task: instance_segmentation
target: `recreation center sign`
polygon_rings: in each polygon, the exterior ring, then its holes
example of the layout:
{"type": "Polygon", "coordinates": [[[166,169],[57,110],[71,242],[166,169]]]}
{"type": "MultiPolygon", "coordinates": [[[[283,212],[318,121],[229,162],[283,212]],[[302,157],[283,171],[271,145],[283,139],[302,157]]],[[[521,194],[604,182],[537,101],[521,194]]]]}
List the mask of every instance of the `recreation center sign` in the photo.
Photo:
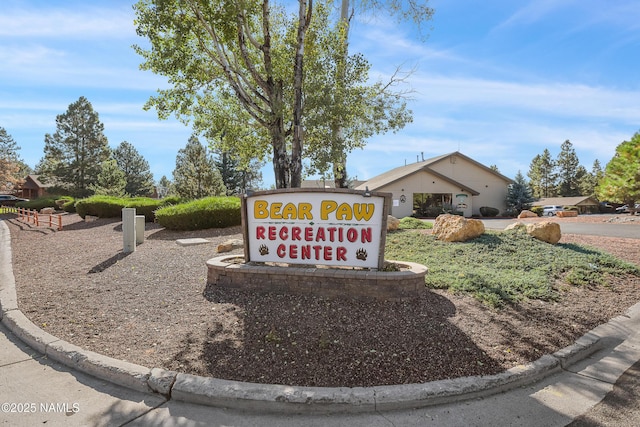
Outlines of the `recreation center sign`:
{"type": "Polygon", "coordinates": [[[243,226],[246,262],[266,262],[374,268],[381,269],[384,262],[387,217],[391,195],[387,193],[366,192],[342,189],[283,189],[246,194],[243,200],[243,226]]]}

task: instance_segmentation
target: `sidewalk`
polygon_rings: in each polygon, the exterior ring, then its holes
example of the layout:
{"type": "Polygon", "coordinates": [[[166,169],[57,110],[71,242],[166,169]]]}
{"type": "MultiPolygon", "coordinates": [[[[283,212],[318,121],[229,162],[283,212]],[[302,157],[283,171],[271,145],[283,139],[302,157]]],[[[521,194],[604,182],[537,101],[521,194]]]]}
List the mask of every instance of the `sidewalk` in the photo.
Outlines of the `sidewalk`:
{"type": "MultiPolygon", "coordinates": [[[[79,359],[68,358],[65,366],[32,349],[20,341],[13,332],[21,334],[12,320],[20,315],[16,302],[10,260],[10,242],[5,224],[0,221],[0,302],[2,317],[0,328],[0,425],[15,426],[42,424],[71,426],[122,425],[140,426],[155,425],[178,426],[232,425],[239,426],[393,426],[433,425],[442,426],[508,426],[564,426],[596,404],[608,393],[621,375],[640,358],[640,305],[636,305],[627,313],[593,330],[582,339],[580,348],[543,358],[546,363],[551,362],[555,368],[535,372],[541,379],[535,383],[535,375],[524,379],[525,384],[497,394],[460,401],[469,388],[479,387],[472,382],[486,382],[486,378],[466,379],[467,389],[440,399],[423,399],[420,404],[444,402],[420,408],[356,413],[311,413],[308,406],[298,405],[301,414],[276,413],[266,414],[264,410],[242,411],[195,404],[190,402],[203,400],[211,390],[204,388],[191,395],[183,395],[182,401],[159,394],[143,392],[117,385],[109,380],[109,372],[100,379],[86,374],[73,367],[79,359]],[[582,359],[572,364],[574,358],[582,359]]],[[[410,388],[399,386],[376,388],[376,402],[402,402],[402,395],[410,388]]],[[[422,386],[420,390],[434,390],[435,384],[422,386]]],[[[237,407],[244,408],[242,396],[238,396],[237,407]]],[[[491,384],[486,384],[486,393],[492,393],[491,384]]],[[[355,392],[351,389],[335,389],[341,392],[355,392]]],[[[115,381],[122,383],[120,371],[115,381]]],[[[86,370],[86,366],[78,365],[80,369],[86,370]]]]}
{"type": "MultiPolygon", "coordinates": [[[[154,395],[133,391],[74,371],[49,360],[24,345],[4,327],[0,325],[0,403],[16,404],[13,409],[20,412],[9,413],[4,408],[0,414],[0,425],[15,426],[31,426],[44,423],[48,426],[147,426],[152,425],[175,426],[395,426],[541,426],[563,426],[601,400],[612,388],[618,377],[640,357],[640,339],[637,335],[612,348],[618,342],[613,338],[609,346],[570,368],[534,384],[485,398],[412,410],[357,414],[317,415],[310,414],[288,415],[246,413],[170,400],[154,395]]],[[[606,333],[616,334],[619,327],[614,323],[606,326],[606,333]]]]}

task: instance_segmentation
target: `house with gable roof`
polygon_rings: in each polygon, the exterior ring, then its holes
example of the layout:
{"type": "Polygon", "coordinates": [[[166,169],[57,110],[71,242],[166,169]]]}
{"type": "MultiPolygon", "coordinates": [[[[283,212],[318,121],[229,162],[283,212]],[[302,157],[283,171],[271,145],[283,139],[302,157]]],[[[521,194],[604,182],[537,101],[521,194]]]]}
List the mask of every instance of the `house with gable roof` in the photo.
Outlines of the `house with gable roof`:
{"type": "Polygon", "coordinates": [[[44,196],[48,194],[47,190],[53,185],[49,183],[43,183],[40,179],[40,175],[31,174],[26,177],[24,181],[20,186],[17,193],[18,196],[29,199],[33,199],[44,196]]]}
{"type": "Polygon", "coordinates": [[[372,178],[356,187],[357,190],[366,190],[392,193],[391,215],[398,218],[414,215],[440,207],[449,208],[462,212],[465,217],[480,216],[480,207],[493,207],[503,212],[506,208],[506,198],[509,184],[514,183],[511,179],[457,151],[451,153],[428,159],[396,168],[372,178]]]}

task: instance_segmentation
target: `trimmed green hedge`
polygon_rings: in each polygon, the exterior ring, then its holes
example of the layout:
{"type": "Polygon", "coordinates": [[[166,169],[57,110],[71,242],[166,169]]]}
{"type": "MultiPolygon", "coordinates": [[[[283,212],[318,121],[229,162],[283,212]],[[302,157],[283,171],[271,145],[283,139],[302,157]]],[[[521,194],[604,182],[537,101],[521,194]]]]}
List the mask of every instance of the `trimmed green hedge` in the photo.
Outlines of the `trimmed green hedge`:
{"type": "Polygon", "coordinates": [[[38,210],[38,211],[44,208],[50,207],[57,208],[56,200],[60,199],[62,197],[54,194],[50,196],[46,196],[27,201],[19,202],[16,203],[16,207],[25,208],[27,209],[38,210]]]}
{"type": "Polygon", "coordinates": [[[75,208],[78,215],[84,218],[88,215],[96,216],[102,218],[117,218],[122,217],[122,208],[135,208],[138,215],[144,215],[147,222],[153,222],[155,218],[154,211],[163,206],[163,200],[140,197],[136,198],[121,198],[109,196],[94,196],[76,201],[75,208]]]}
{"type": "Polygon", "coordinates": [[[175,230],[193,230],[213,228],[223,228],[241,224],[241,205],[239,197],[209,197],[177,205],[163,207],[155,212],[157,222],[165,228],[175,230]]]}

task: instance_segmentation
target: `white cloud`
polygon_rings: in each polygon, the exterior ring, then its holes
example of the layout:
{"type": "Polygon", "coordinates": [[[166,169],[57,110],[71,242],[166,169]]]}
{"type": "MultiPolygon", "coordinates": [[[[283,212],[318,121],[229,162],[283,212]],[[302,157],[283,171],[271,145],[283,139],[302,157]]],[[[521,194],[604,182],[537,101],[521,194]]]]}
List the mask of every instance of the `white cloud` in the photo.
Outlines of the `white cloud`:
{"type": "Polygon", "coordinates": [[[508,113],[516,110],[520,112],[527,110],[557,117],[569,117],[609,119],[625,123],[637,123],[637,119],[640,115],[640,91],[623,91],[611,88],[551,82],[545,83],[524,83],[461,77],[455,78],[432,75],[423,75],[412,78],[412,85],[417,87],[420,95],[416,97],[421,107],[435,109],[449,108],[456,109],[483,108],[477,114],[485,114],[487,109],[503,109],[508,113]]]}
{"type": "Polygon", "coordinates": [[[519,9],[513,14],[494,29],[494,31],[510,27],[514,27],[522,25],[529,25],[539,21],[546,16],[557,10],[571,5],[576,0],[533,0],[519,9]]]}
{"type": "Polygon", "coordinates": [[[0,37],[19,38],[45,37],[50,38],[78,38],[84,40],[91,38],[123,38],[130,37],[135,34],[133,23],[133,13],[130,7],[80,7],[74,10],[49,8],[26,9],[18,7],[14,8],[5,8],[0,16],[0,37]]]}

